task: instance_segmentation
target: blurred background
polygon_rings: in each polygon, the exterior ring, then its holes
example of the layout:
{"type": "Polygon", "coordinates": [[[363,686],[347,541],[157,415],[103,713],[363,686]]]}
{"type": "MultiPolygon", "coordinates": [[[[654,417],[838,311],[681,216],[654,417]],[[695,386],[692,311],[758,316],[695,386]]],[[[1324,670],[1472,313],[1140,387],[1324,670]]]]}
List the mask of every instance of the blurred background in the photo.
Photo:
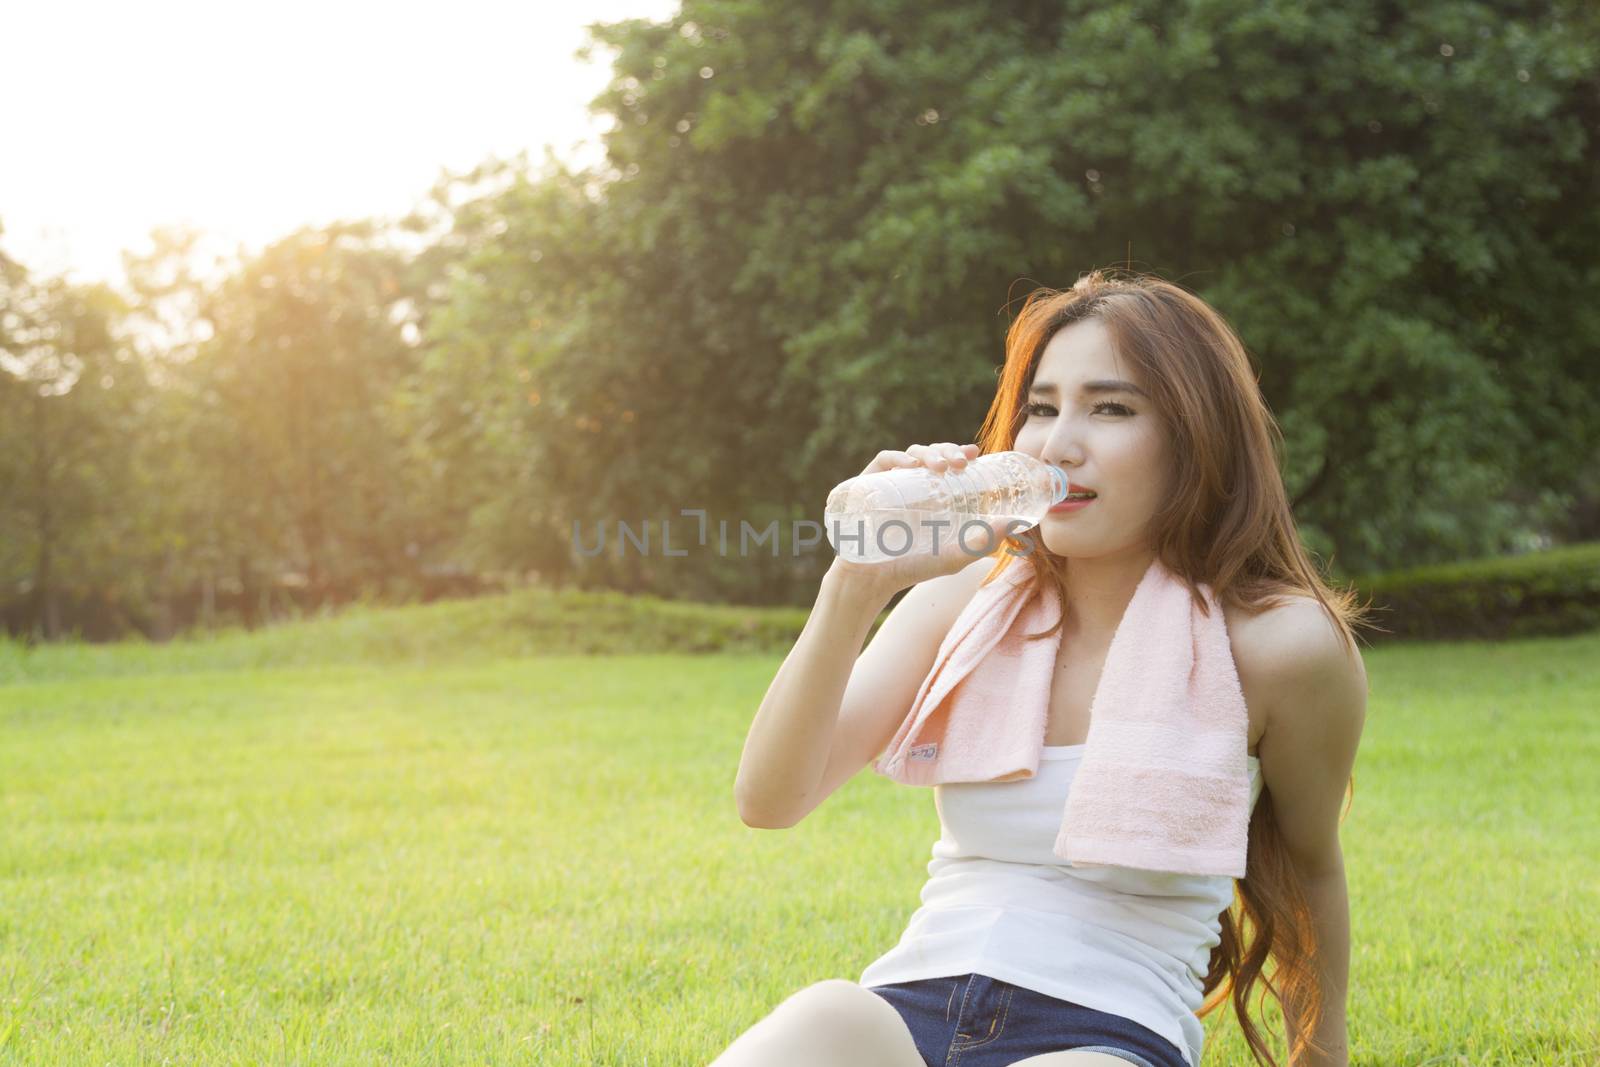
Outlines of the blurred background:
{"type": "Polygon", "coordinates": [[[19,641],[151,637],[266,623],[359,600],[394,604],[535,586],[741,605],[809,605],[830,550],[791,551],[790,523],[819,519],[827,490],[886,447],[973,439],[993,393],[1009,318],[1034,286],[1064,287],[1093,266],[1153,271],[1201,293],[1239,329],[1285,435],[1283,469],[1305,541],[1334,575],[1392,591],[1401,630],[1471,619],[1474,632],[1600,624],[1600,341],[1600,8],[1581,3],[939,3],[610,0],[573,6],[286,4],[240,12],[199,4],[26,6],[7,14],[0,75],[10,107],[0,163],[0,619],[19,641]],[[716,522],[783,525],[782,550],[716,551],[716,522]],[[648,554],[619,546],[618,521],[651,531],[648,554]],[[575,527],[609,530],[604,552],[575,551],[575,527]],[[703,509],[714,533],[701,547],[681,509],[703,509]],[[661,553],[662,521],[684,556],[661,553]]]}

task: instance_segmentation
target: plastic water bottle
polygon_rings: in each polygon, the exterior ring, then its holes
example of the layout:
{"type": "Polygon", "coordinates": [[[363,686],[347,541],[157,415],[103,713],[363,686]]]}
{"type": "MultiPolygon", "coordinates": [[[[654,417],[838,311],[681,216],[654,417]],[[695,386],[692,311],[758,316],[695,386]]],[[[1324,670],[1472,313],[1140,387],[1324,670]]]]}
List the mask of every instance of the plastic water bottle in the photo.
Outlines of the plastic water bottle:
{"type": "Polygon", "coordinates": [[[1008,451],[979,456],[963,469],[936,473],[924,467],[896,468],[850,478],[830,491],[825,508],[825,531],[837,555],[854,562],[876,563],[913,555],[943,553],[952,544],[976,558],[996,547],[983,523],[993,522],[1009,535],[1016,535],[1040,523],[1050,507],[1067,496],[1069,484],[1066,473],[1024,452],[1008,451]],[[963,523],[977,523],[963,534],[963,523]]]}

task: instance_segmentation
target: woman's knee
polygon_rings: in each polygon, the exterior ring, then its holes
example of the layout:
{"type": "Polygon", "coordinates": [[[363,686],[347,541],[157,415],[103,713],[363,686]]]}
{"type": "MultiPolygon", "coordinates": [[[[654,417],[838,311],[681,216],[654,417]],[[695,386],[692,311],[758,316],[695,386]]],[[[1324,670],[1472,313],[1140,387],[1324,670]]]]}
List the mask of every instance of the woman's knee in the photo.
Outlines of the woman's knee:
{"type": "Polygon", "coordinates": [[[773,1016],[782,1015],[785,1026],[798,1032],[814,1034],[823,1031],[841,1035],[845,1041],[882,1035],[886,1029],[895,1032],[885,1023],[893,1023],[904,1029],[905,1025],[894,1008],[876,994],[849,979],[826,979],[795,992],[773,1012],[773,1016]]]}
{"type": "Polygon", "coordinates": [[[886,1067],[921,1067],[922,1061],[908,1029],[896,1010],[878,995],[848,979],[827,979],[803,988],[790,995],[749,1031],[747,1036],[774,1051],[781,1048],[786,1052],[812,1057],[811,1063],[870,1064],[886,1067]]]}

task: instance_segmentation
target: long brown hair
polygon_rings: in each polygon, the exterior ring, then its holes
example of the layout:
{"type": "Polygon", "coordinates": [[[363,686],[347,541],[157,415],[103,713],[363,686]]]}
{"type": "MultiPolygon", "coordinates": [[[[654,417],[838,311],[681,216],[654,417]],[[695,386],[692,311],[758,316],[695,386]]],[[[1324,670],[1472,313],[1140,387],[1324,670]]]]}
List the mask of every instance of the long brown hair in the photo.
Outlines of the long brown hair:
{"type": "MultiPolygon", "coordinates": [[[[1096,270],[1081,277],[1069,290],[1038,289],[1031,294],[1008,330],[998,389],[977,439],[984,453],[1011,449],[1025,416],[1024,403],[1043,351],[1056,331],[1094,316],[1104,325],[1117,355],[1138,369],[1169,435],[1169,494],[1153,525],[1155,556],[1189,588],[1202,612],[1208,609],[1198,585],[1208,584],[1218,603],[1254,612],[1296,595],[1310,595],[1323,605],[1352,653],[1370,605],[1359,605],[1354,589],[1336,589],[1324,580],[1299,539],[1279,466],[1283,436],[1262,395],[1245,346],[1220,314],[1192,292],[1152,275],[1096,270]]],[[[1288,1057],[1292,1065],[1310,1047],[1321,1016],[1323,973],[1305,886],[1277,829],[1269,790],[1263,790],[1250,820],[1245,878],[1235,881],[1235,903],[1221,915],[1220,943],[1212,949],[1198,1016],[1204,1017],[1231,997],[1235,1014],[1255,1060],[1279,1067],[1247,1009],[1250,989],[1259,978],[1295,1024],[1298,1038],[1288,1057]],[[1269,956],[1277,964],[1271,975],[1261,974],[1269,956]]],[[[1032,562],[1038,579],[1054,581],[1065,603],[1070,559],[1049,552],[1036,527],[996,545],[999,561],[984,582],[993,581],[1018,554],[1032,562]]],[[[1353,800],[1354,775],[1346,788],[1353,800]]]]}

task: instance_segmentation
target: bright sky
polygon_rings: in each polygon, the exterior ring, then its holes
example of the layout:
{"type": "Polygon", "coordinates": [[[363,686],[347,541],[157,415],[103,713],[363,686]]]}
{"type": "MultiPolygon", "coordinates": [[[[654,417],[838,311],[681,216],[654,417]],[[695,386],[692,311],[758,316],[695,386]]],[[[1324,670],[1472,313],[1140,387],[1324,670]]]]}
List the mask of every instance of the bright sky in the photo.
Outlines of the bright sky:
{"type": "Polygon", "coordinates": [[[70,271],[75,281],[121,280],[120,249],[147,250],[153,226],[183,223],[201,227],[231,250],[242,241],[254,250],[302,225],[404,213],[423,197],[444,168],[457,172],[525,149],[536,163],[549,143],[564,160],[597,161],[601,124],[585,108],[607,83],[611,52],[599,46],[588,65],[575,58],[587,24],[631,18],[668,19],[678,8],[677,0],[582,0],[578,3],[472,0],[275,0],[267,5],[187,0],[50,0],[9,6],[0,38],[0,98],[7,99],[0,150],[0,247],[38,275],[70,271]]]}

